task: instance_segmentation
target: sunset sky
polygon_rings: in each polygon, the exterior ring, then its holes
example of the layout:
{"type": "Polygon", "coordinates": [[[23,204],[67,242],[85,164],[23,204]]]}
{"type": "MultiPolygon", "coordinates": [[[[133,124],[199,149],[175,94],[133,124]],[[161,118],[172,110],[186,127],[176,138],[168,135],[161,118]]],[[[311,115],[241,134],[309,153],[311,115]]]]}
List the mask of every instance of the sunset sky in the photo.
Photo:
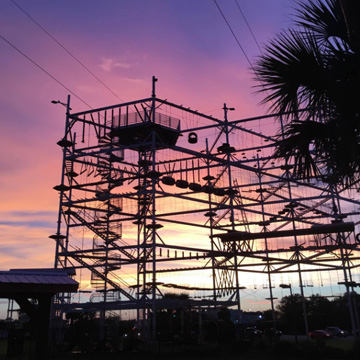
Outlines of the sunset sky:
{"type": "Polygon", "coordinates": [[[266,114],[267,108],[258,104],[262,98],[254,94],[256,82],[250,68],[263,47],[276,33],[289,26],[294,0],[156,0],[13,0],[1,0],[0,5],[0,52],[1,87],[0,92],[1,150],[0,171],[0,269],[21,268],[52,267],[54,262],[54,242],[47,237],[55,232],[58,208],[58,193],[52,188],[60,182],[61,168],[61,150],[56,143],[64,135],[64,106],[51,104],[52,99],[66,102],[67,95],[71,92],[71,106],[74,112],[95,108],[143,98],[151,96],[151,79],[154,74],[159,80],[157,84],[157,96],[216,117],[222,118],[224,102],[237,110],[231,113],[231,120],[266,114]],[[101,82],[94,78],[84,67],[90,70],[101,82]],[[69,53],[82,63],[77,62],[69,53]]]}

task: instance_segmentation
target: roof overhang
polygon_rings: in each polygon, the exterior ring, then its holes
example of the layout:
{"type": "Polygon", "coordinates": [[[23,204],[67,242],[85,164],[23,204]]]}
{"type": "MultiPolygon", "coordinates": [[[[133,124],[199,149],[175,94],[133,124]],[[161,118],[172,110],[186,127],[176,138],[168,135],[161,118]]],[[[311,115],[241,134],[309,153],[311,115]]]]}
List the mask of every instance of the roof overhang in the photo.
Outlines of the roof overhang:
{"type": "Polygon", "coordinates": [[[8,271],[0,271],[0,298],[12,298],[20,295],[24,295],[29,298],[37,297],[45,294],[52,295],[62,292],[76,292],[79,284],[75,280],[71,278],[65,270],[55,269],[12,269],[8,271]]]}

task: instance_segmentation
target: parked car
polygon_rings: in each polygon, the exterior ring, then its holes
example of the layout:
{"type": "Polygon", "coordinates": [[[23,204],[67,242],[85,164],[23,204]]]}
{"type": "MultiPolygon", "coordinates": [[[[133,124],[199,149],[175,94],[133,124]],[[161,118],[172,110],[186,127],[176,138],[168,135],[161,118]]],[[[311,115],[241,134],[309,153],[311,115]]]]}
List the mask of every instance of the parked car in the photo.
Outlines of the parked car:
{"type": "Polygon", "coordinates": [[[263,331],[264,334],[271,337],[275,337],[280,338],[282,335],[282,331],[278,330],[275,330],[275,328],[268,328],[263,331]]]}
{"type": "Polygon", "coordinates": [[[328,332],[334,336],[341,337],[346,337],[348,336],[348,332],[337,327],[327,327],[326,330],[328,332]]]}
{"type": "Polygon", "coordinates": [[[134,326],[130,331],[122,335],[120,339],[120,346],[121,350],[138,350],[142,347],[143,343],[143,339],[141,338],[141,334],[138,329],[134,326]]]}
{"type": "Polygon", "coordinates": [[[314,330],[309,333],[309,336],[313,339],[328,339],[334,336],[330,333],[324,330],[314,330]]]}
{"type": "Polygon", "coordinates": [[[271,329],[273,335],[274,335],[278,338],[280,338],[282,335],[282,331],[273,329],[271,329]]]}
{"type": "Polygon", "coordinates": [[[261,337],[262,333],[261,330],[260,330],[255,327],[246,327],[244,333],[246,338],[250,338],[261,337]]]}

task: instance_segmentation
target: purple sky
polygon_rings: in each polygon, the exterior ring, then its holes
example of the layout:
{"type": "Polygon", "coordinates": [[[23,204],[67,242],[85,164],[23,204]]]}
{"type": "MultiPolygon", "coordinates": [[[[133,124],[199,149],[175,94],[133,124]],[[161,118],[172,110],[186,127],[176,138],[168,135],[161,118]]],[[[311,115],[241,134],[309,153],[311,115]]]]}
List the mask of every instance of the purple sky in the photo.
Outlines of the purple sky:
{"type": "MultiPolygon", "coordinates": [[[[54,99],[66,102],[68,91],[19,52],[19,50],[83,100],[94,108],[147,97],[151,94],[151,76],[158,77],[157,96],[221,118],[223,103],[236,108],[229,120],[265,114],[266,108],[257,105],[262,98],[253,94],[255,83],[248,61],[237,43],[213,0],[63,0],[59,1],[37,0],[1,0],[0,5],[0,52],[1,87],[0,92],[1,149],[0,166],[0,269],[5,270],[18,267],[49,267],[53,265],[54,243],[47,237],[55,232],[58,206],[58,193],[51,188],[60,182],[61,150],[55,143],[64,135],[64,107],[49,103],[54,99]],[[113,91],[115,96],[90,74],[16,6],[15,2],[113,91]],[[4,38],[14,46],[9,45],[4,38]]],[[[279,31],[288,27],[294,0],[216,0],[237,37],[249,60],[253,63],[260,52],[238,8],[237,2],[261,47],[279,31]]],[[[72,108],[75,113],[89,108],[72,94],[72,108]]]]}

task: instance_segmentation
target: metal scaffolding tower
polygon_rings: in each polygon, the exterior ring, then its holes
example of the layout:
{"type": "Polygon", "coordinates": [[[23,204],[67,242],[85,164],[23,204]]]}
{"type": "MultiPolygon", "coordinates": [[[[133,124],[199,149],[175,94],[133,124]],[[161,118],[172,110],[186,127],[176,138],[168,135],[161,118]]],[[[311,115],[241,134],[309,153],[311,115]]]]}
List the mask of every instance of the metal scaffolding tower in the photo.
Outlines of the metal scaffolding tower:
{"type": "MultiPolygon", "coordinates": [[[[91,289],[99,294],[98,306],[103,318],[109,309],[136,309],[138,322],[144,334],[151,338],[156,336],[156,312],[167,306],[163,296],[169,292],[186,292],[193,300],[194,306],[201,306],[203,299],[207,298],[206,306],[232,305],[241,310],[240,291],[248,285],[247,274],[265,274],[270,293],[269,299],[274,310],[273,282],[276,276],[297,274],[302,295],[304,286],[303,273],[342,271],[344,278],[342,282],[349,294],[358,284],[353,279],[359,268],[359,238],[355,237],[359,221],[359,201],[355,189],[330,187],[325,178],[306,181],[294,177],[291,172],[292,164],[272,157],[277,139],[273,115],[233,121],[228,119],[229,108],[224,104],[224,118],[219,119],[156,97],[155,84],[157,79],[153,78],[152,96],[144,99],[77,113],[70,113],[70,96],[67,105],[65,135],[57,144],[63,149],[62,182],[54,188],[60,193],[58,225],[56,234],[51,236],[56,242],[55,267],[82,269],[81,287],[91,289]]],[[[62,296],[60,308],[70,304],[70,297],[62,296]]]]}

